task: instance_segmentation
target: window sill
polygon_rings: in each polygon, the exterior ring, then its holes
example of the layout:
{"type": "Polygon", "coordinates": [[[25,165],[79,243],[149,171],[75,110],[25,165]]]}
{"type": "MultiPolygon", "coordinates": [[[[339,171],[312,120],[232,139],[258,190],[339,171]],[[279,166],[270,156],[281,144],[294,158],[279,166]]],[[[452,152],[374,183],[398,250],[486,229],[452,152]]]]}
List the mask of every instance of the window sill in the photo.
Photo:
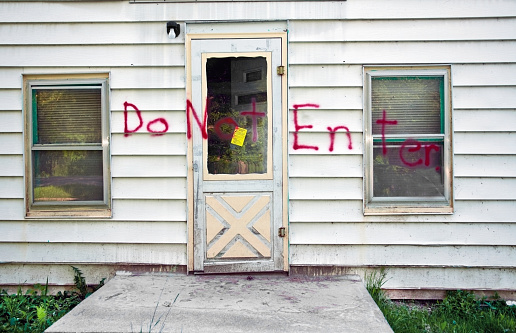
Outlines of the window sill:
{"type": "Polygon", "coordinates": [[[364,216],[373,215],[407,215],[430,214],[453,214],[454,212],[453,207],[448,205],[444,206],[384,206],[374,206],[364,207],[364,216]]]}
{"type": "Polygon", "coordinates": [[[75,219],[79,218],[84,219],[84,218],[89,219],[97,218],[106,219],[112,217],[112,209],[98,209],[76,210],[70,210],[62,209],[58,210],[50,209],[39,209],[37,210],[32,210],[26,213],[25,219],[75,219]]]}

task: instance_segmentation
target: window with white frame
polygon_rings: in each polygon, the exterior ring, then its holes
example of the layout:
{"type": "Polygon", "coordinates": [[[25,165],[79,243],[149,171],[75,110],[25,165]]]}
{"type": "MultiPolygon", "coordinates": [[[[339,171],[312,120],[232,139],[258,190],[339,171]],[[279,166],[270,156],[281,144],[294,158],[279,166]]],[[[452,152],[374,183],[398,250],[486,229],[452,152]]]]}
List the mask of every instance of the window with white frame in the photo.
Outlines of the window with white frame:
{"type": "Polygon", "coordinates": [[[452,205],[451,116],[449,76],[449,68],[413,68],[407,69],[385,68],[366,68],[364,73],[365,83],[365,141],[364,214],[453,213],[452,205]]]}
{"type": "Polygon", "coordinates": [[[108,75],[92,76],[74,75],[70,77],[60,76],[24,76],[26,107],[26,145],[27,217],[44,217],[48,216],[59,217],[111,217],[110,200],[109,154],[108,75]]]}

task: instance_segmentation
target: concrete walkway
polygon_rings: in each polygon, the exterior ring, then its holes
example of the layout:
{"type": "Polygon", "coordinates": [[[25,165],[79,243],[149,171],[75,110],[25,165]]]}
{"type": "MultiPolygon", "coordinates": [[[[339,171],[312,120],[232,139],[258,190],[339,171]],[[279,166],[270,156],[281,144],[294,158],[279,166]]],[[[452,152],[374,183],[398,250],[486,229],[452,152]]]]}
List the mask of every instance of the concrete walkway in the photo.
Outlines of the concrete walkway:
{"type": "Polygon", "coordinates": [[[141,276],[117,276],[49,328],[46,332],[229,332],[372,332],[379,333],[392,331],[358,276],[322,277],[289,277],[282,275],[145,275],[141,276]]]}

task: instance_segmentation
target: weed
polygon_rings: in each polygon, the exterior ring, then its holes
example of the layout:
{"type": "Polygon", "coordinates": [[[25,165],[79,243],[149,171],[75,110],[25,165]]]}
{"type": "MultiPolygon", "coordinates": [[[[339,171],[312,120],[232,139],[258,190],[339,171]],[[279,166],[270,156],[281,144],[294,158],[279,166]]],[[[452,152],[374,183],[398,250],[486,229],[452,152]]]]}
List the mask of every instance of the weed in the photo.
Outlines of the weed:
{"type": "Polygon", "coordinates": [[[381,288],[387,280],[385,270],[380,270],[365,275],[366,288],[384,315],[394,332],[407,333],[415,332],[456,333],[468,333],[472,332],[485,333],[516,333],[516,307],[507,306],[506,302],[497,295],[491,298],[479,298],[469,291],[458,290],[448,292],[445,298],[428,309],[417,306],[415,302],[408,302],[394,303],[387,297],[381,288]]]}
{"type": "MultiPolygon", "coordinates": [[[[157,312],[161,299],[163,292],[165,288],[166,287],[164,286],[161,290],[160,294],[156,303],[153,313],[149,322],[148,331],[144,331],[150,333],[151,333],[156,326],[162,321],[162,323],[160,327],[158,332],[162,332],[164,328],[165,324],[165,322],[173,306],[177,300],[178,296],[179,298],[179,292],[176,296],[172,303],[168,302],[163,303],[165,306],[169,307],[169,309],[166,314],[164,318],[163,319],[164,312],[163,314],[161,314],[157,319],[156,316],[157,312]]],[[[139,333],[143,333],[143,322],[142,324],[139,333]]],[[[131,322],[131,333],[133,330],[133,326],[131,322]]],[[[168,278],[165,282],[165,285],[166,285],[168,278]]]]}
{"type": "Polygon", "coordinates": [[[73,266],[71,266],[74,272],[74,282],[75,288],[76,288],[81,299],[84,299],[91,295],[94,292],[104,285],[105,281],[105,277],[100,281],[98,285],[92,286],[88,286],[81,270],[73,266]]]}
{"type": "Polygon", "coordinates": [[[384,267],[379,270],[379,271],[375,270],[370,273],[366,273],[365,276],[366,288],[369,293],[377,305],[386,299],[385,293],[381,289],[387,281],[387,273],[384,267]]]}
{"type": "Polygon", "coordinates": [[[17,294],[9,295],[4,289],[0,293],[0,332],[42,332],[74,307],[81,302],[79,296],[66,292],[60,292],[56,295],[47,295],[47,284],[43,288],[37,284],[34,289],[30,289],[24,294],[19,287],[17,294]],[[42,295],[37,295],[39,291],[42,295]]]}
{"type": "Polygon", "coordinates": [[[81,271],[74,267],[74,284],[79,292],[59,292],[55,295],[48,295],[48,277],[44,286],[37,284],[32,288],[23,293],[20,286],[16,294],[9,294],[4,290],[0,291],[0,332],[7,332],[18,333],[33,332],[38,333],[43,331],[71,310],[92,292],[101,287],[104,283],[104,278],[99,285],[92,287],[87,286],[81,271]]]}

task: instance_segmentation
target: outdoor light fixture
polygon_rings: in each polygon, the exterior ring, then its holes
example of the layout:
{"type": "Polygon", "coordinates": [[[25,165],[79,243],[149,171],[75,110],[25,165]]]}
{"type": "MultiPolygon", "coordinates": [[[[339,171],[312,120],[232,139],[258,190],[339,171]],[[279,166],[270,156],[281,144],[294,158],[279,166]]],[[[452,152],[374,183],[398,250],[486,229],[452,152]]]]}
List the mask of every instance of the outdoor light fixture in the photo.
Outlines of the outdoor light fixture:
{"type": "Polygon", "coordinates": [[[179,36],[180,32],[180,24],[177,23],[177,22],[169,21],[171,22],[167,22],[166,29],[167,29],[167,33],[170,39],[173,39],[179,36]]]}

